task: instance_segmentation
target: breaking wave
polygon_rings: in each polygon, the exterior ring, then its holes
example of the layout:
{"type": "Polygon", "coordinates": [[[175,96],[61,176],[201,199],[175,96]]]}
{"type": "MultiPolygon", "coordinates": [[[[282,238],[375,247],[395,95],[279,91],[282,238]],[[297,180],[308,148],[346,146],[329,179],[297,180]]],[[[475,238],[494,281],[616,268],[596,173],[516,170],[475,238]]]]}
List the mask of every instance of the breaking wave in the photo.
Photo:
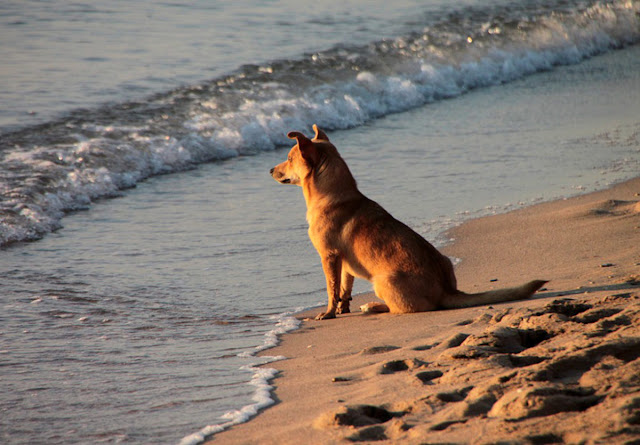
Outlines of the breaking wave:
{"type": "Polygon", "coordinates": [[[35,240],[60,227],[64,212],[85,209],[96,199],[114,196],[148,177],[188,169],[200,163],[253,154],[290,144],[285,134],[292,129],[307,130],[314,123],[328,130],[354,127],[380,117],[460,95],[477,88],[505,83],[561,65],[573,64],[602,53],[640,41],[640,1],[615,1],[519,5],[456,11],[420,31],[359,46],[343,45],[290,60],[275,60],[268,64],[243,66],[228,76],[150,97],[144,100],[73,112],[60,120],[0,135],[0,219],[0,246],[19,241],[35,240]]]}

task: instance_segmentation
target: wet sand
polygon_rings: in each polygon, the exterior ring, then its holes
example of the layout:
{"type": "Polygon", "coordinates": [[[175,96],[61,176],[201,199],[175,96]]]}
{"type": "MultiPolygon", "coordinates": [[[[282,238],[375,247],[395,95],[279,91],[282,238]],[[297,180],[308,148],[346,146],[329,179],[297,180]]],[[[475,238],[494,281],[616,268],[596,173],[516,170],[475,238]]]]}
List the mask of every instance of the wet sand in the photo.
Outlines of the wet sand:
{"type": "Polygon", "coordinates": [[[249,421],[211,437],[211,443],[284,444],[326,444],[363,442],[416,444],[443,443],[623,443],[640,438],[640,232],[640,178],[600,192],[525,208],[510,213],[473,220],[449,232],[454,241],[442,251],[461,260],[456,270],[460,290],[474,292],[519,284],[532,279],[546,279],[550,282],[531,300],[462,309],[403,315],[355,313],[360,304],[376,299],[371,294],[355,297],[351,313],[324,322],[311,319],[316,311],[299,315],[304,321],[300,329],[283,336],[280,345],[263,354],[290,357],[267,366],[280,370],[274,382],[276,404],[249,421]]]}

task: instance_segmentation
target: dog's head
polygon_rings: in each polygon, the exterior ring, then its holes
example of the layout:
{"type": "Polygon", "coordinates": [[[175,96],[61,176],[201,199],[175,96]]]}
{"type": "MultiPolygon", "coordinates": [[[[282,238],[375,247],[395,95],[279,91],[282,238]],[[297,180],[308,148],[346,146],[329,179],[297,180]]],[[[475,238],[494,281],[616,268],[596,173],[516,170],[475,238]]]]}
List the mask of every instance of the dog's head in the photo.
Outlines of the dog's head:
{"type": "Polygon", "coordinates": [[[313,140],[308,139],[305,135],[299,132],[292,132],[288,133],[288,138],[297,140],[297,144],[290,150],[287,160],[279,164],[270,170],[272,177],[277,181],[284,184],[289,184],[302,185],[301,181],[309,175],[318,164],[322,156],[320,143],[328,143],[329,140],[325,133],[315,125],[312,126],[316,134],[313,140]]]}

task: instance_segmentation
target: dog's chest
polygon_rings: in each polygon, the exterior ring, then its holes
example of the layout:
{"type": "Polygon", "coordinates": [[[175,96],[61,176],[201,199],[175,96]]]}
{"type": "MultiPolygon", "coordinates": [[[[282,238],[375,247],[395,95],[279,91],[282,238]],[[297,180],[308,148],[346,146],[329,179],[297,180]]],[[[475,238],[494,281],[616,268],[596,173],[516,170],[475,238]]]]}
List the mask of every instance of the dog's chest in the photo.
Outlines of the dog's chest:
{"type": "Polygon", "coordinates": [[[307,219],[309,226],[308,233],[311,240],[318,251],[331,250],[338,248],[342,243],[342,238],[345,220],[340,213],[333,211],[315,209],[307,212],[307,219]]]}

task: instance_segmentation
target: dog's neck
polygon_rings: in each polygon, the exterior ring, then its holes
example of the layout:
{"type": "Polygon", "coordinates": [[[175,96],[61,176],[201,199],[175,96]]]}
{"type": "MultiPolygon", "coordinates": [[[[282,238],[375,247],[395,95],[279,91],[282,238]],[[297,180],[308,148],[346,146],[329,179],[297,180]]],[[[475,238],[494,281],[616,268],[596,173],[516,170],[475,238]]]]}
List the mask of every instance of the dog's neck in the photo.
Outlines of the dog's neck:
{"type": "Polygon", "coordinates": [[[308,176],[304,178],[302,186],[308,212],[312,209],[319,209],[327,211],[333,208],[337,208],[341,205],[354,200],[361,199],[363,195],[357,188],[357,184],[347,165],[341,157],[329,156],[323,156],[312,170],[308,176]]]}

